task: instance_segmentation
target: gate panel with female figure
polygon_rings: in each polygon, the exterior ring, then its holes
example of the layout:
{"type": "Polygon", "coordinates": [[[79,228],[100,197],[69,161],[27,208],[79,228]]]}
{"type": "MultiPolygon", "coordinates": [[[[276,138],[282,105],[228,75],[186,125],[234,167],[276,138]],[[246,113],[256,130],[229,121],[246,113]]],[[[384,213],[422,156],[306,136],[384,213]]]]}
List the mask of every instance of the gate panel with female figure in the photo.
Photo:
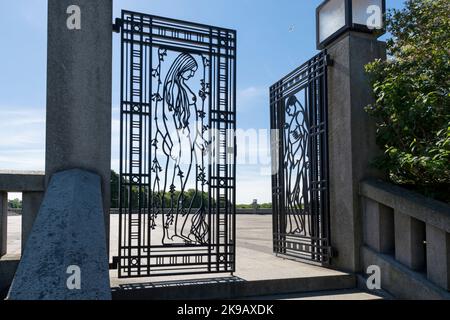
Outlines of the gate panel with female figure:
{"type": "Polygon", "coordinates": [[[121,124],[119,250],[117,258],[119,277],[141,277],[158,275],[233,272],[235,268],[235,184],[236,70],[236,31],[126,11],[122,11],[122,17],[118,22],[121,32],[122,55],[121,76],[121,124]]]}
{"type": "Polygon", "coordinates": [[[272,178],[273,196],[273,210],[274,252],[278,255],[291,257],[323,265],[329,264],[332,253],[329,238],[329,208],[328,151],[327,102],[327,67],[328,55],[323,51],[271,87],[271,127],[277,134],[278,139],[272,150],[273,163],[277,164],[277,169],[272,178]]]}

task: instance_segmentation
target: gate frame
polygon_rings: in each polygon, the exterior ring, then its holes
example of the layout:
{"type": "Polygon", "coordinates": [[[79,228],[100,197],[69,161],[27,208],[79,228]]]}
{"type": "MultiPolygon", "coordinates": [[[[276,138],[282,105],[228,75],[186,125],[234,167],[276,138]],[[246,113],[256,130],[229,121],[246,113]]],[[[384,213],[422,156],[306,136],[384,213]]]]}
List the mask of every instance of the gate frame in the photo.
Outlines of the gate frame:
{"type": "MultiPolygon", "coordinates": [[[[276,164],[277,172],[272,174],[273,225],[273,250],[276,255],[322,266],[329,266],[334,253],[331,246],[329,173],[328,134],[328,67],[333,64],[326,50],[323,50],[312,58],[274,84],[270,89],[270,101],[271,129],[276,132],[277,144],[272,146],[272,162],[276,164]],[[314,180],[308,175],[309,186],[314,185],[318,186],[307,191],[311,198],[320,199],[325,197],[324,201],[318,200],[321,206],[311,208],[310,212],[314,211],[309,220],[318,213],[319,219],[313,222],[318,231],[319,236],[309,234],[304,236],[286,233],[286,222],[285,188],[284,147],[285,135],[284,131],[287,99],[306,90],[310,98],[313,90],[319,90],[320,96],[312,96],[317,100],[312,106],[310,102],[314,99],[310,99],[305,107],[309,114],[312,109],[317,112],[317,108],[321,108],[319,115],[323,117],[320,122],[322,129],[311,135],[311,129],[317,129],[318,126],[308,126],[308,150],[310,154],[314,144],[320,147],[320,161],[319,165],[316,157],[313,162],[313,170],[318,179],[314,180]],[[320,140],[316,144],[310,139],[320,140]]],[[[307,171],[311,173],[311,168],[307,171]]]]}
{"type": "MultiPolygon", "coordinates": [[[[118,270],[119,278],[125,278],[213,273],[234,273],[236,266],[236,156],[236,100],[237,36],[234,30],[125,10],[122,10],[121,18],[117,18],[113,30],[121,34],[121,145],[119,181],[120,185],[119,232],[119,252],[113,263],[118,270]],[[214,155],[207,167],[209,200],[207,209],[209,218],[208,245],[201,246],[207,253],[179,254],[152,256],[152,245],[140,245],[146,238],[139,234],[138,245],[133,247],[129,232],[127,240],[122,231],[124,226],[130,228],[133,210],[139,210],[139,230],[141,230],[141,215],[147,216],[147,224],[151,213],[150,205],[143,207],[140,199],[144,198],[141,190],[138,198],[139,208],[132,208],[132,201],[128,201],[130,207],[125,208],[123,191],[133,186],[142,187],[142,178],[150,174],[142,173],[142,162],[138,173],[133,173],[131,155],[128,163],[129,173],[124,168],[124,137],[130,141],[133,134],[129,133],[123,117],[125,113],[133,115],[132,104],[141,104],[139,113],[142,140],[143,103],[142,98],[142,76],[139,102],[133,101],[133,86],[129,87],[131,100],[124,96],[124,89],[128,89],[124,81],[125,76],[131,78],[124,67],[124,48],[127,42],[140,44],[141,55],[144,47],[153,55],[153,50],[163,47],[171,52],[198,54],[203,51],[210,59],[214,76],[210,76],[210,97],[208,105],[209,128],[217,133],[209,153],[214,155]],[[134,185],[131,176],[139,175],[139,183],[134,185]],[[162,272],[152,270],[160,267],[170,267],[162,272]],[[139,251],[137,256],[130,253],[134,248],[139,251]],[[142,266],[141,258],[148,261],[147,266],[142,266]],[[181,266],[183,271],[177,272],[174,266],[181,266]],[[137,35],[141,38],[135,41],[133,35],[137,35]],[[130,35],[132,40],[126,39],[124,35],[130,35]],[[152,258],[157,263],[151,264],[152,258]],[[192,270],[185,267],[190,265],[192,270]],[[208,261],[203,261],[206,256],[208,261]],[[135,260],[139,260],[136,266],[135,260]]],[[[183,248],[193,252],[200,245],[187,245],[180,246],[157,246],[176,249],[183,248]]],[[[132,52],[127,58],[133,63],[132,52]]],[[[150,95],[154,94],[150,80],[150,95]]],[[[147,104],[152,108],[154,103],[150,100],[147,104]]],[[[147,184],[150,193],[151,189],[150,180],[147,184]]],[[[142,150],[139,150],[140,159],[142,159],[142,150]]],[[[154,120],[149,117],[151,125],[154,120]]]]}

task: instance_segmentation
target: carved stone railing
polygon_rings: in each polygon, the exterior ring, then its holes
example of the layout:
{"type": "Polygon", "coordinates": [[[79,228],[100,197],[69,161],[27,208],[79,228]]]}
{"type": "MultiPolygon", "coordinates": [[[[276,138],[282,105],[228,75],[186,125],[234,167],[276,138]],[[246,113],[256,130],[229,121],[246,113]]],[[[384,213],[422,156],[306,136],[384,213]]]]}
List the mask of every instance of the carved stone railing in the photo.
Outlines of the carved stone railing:
{"type": "Polygon", "coordinates": [[[363,235],[362,262],[364,269],[371,265],[376,265],[380,267],[382,288],[399,298],[414,299],[448,299],[450,287],[450,206],[444,203],[430,199],[418,194],[379,180],[369,180],[361,183],[360,188],[360,194],[362,198],[362,213],[363,235]]]}
{"type": "Polygon", "coordinates": [[[44,173],[36,171],[19,172],[17,171],[0,171],[0,258],[7,254],[7,236],[8,214],[8,192],[22,193],[22,238],[21,240],[23,248],[29,235],[43,198],[45,186],[44,185],[44,173]]]}

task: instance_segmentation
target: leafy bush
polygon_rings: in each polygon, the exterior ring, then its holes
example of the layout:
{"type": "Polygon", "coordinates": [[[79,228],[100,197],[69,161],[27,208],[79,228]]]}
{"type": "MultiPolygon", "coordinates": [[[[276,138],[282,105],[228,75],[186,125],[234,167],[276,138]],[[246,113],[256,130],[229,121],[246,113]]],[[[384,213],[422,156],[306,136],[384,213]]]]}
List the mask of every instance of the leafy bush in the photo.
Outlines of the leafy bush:
{"type": "Polygon", "coordinates": [[[387,43],[388,61],[378,60],[365,66],[370,77],[376,99],[374,104],[367,107],[367,111],[377,119],[377,142],[384,151],[384,155],[376,160],[376,165],[389,171],[391,182],[412,188],[427,195],[450,203],[450,65],[449,61],[450,51],[450,2],[446,0],[407,0],[403,10],[389,10],[387,17],[387,30],[393,36],[387,43]]]}
{"type": "Polygon", "coordinates": [[[8,207],[12,209],[21,209],[22,207],[22,201],[18,199],[13,199],[15,200],[9,200],[8,203],[8,207]]]}

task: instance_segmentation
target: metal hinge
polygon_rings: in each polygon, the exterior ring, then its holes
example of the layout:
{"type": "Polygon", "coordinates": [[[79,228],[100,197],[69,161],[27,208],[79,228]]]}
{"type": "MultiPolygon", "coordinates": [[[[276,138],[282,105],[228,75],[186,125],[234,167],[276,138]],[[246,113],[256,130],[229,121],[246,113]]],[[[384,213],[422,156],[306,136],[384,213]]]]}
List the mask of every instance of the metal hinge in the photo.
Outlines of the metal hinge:
{"type": "Polygon", "coordinates": [[[332,67],[334,65],[334,61],[329,54],[326,54],[325,57],[324,61],[326,66],[328,66],[332,67]]]}
{"type": "Polygon", "coordinates": [[[113,32],[118,33],[122,32],[121,31],[122,25],[123,27],[123,22],[121,18],[117,18],[116,17],[115,22],[113,25],[113,32]]]}
{"type": "Polygon", "coordinates": [[[332,258],[337,258],[339,254],[338,250],[337,249],[333,247],[329,247],[329,257],[332,258]]]}

